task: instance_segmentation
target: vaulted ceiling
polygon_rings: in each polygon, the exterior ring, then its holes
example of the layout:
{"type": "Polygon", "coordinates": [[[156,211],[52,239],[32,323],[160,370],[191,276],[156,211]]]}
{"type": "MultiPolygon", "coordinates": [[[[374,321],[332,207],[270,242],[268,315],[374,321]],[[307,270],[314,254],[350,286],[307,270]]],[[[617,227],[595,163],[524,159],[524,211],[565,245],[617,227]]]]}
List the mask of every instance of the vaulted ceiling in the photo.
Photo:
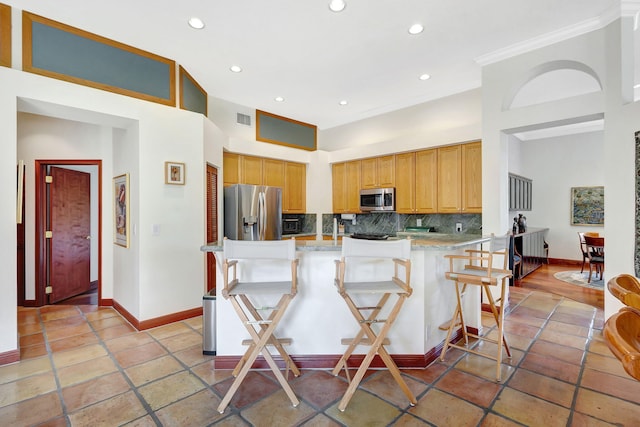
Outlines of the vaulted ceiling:
{"type": "Polygon", "coordinates": [[[347,7],[338,14],[328,8],[329,0],[180,0],[120,0],[98,1],[76,0],[4,0],[9,5],[173,59],[185,68],[211,96],[317,125],[322,130],[478,87],[481,83],[481,63],[511,52],[518,52],[601,26],[620,13],[619,0],[346,0],[347,7]],[[186,22],[192,17],[199,17],[206,24],[202,30],[193,29],[186,22]],[[416,35],[409,34],[408,29],[414,23],[423,24],[424,31],[416,35]],[[231,65],[241,66],[242,72],[230,72],[231,65]],[[420,80],[422,74],[430,74],[430,79],[420,80]]]}

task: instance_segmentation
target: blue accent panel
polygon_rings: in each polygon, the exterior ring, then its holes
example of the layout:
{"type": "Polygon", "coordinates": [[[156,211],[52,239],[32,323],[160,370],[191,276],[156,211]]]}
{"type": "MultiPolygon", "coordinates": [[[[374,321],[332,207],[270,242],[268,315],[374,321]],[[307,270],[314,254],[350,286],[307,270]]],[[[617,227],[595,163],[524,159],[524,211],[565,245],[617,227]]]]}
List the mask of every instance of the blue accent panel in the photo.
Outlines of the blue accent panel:
{"type": "Polygon", "coordinates": [[[170,87],[171,75],[174,71],[170,64],[94,40],[36,22],[32,22],[32,66],[41,69],[118,88],[124,89],[167,100],[171,99],[170,87]]]}
{"type": "Polygon", "coordinates": [[[312,150],[316,150],[316,128],[313,126],[305,125],[274,117],[261,113],[258,139],[263,140],[267,140],[271,142],[280,142],[292,146],[312,150]]]}
{"type": "Polygon", "coordinates": [[[182,91],[181,95],[182,99],[182,105],[184,109],[202,114],[206,116],[207,112],[207,98],[206,93],[203,93],[184,72],[181,76],[182,82],[182,91]]]}

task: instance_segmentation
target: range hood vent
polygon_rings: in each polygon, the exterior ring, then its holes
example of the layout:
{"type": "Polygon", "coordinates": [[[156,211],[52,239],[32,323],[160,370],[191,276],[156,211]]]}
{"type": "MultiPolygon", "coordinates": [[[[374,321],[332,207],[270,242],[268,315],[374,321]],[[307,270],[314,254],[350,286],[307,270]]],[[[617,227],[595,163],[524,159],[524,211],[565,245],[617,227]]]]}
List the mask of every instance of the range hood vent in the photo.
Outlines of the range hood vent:
{"type": "Polygon", "coordinates": [[[248,126],[251,126],[251,116],[240,113],[237,113],[237,123],[240,124],[248,126]]]}

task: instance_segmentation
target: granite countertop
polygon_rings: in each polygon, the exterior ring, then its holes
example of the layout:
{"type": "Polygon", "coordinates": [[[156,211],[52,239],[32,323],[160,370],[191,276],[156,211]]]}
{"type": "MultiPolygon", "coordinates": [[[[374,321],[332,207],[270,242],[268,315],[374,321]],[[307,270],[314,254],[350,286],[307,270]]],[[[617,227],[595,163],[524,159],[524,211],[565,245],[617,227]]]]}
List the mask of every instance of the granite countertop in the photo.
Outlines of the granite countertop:
{"type": "MultiPolygon", "coordinates": [[[[489,236],[462,234],[428,233],[412,233],[412,250],[453,250],[467,246],[474,245],[486,242],[490,240],[489,236]]],[[[296,242],[296,249],[300,251],[337,251],[341,250],[341,242],[330,240],[301,240],[296,242]]],[[[212,242],[201,247],[201,250],[207,252],[215,252],[222,251],[222,242],[212,242]]],[[[395,239],[402,238],[403,236],[389,239],[395,239]]]]}

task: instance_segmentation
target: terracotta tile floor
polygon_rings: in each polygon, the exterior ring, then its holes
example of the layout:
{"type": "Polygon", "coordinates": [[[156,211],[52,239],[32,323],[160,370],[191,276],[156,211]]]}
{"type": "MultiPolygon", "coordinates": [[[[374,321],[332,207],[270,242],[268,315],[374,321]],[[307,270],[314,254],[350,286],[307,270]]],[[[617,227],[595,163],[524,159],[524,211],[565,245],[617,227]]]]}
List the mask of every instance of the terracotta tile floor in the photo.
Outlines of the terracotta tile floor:
{"type": "MultiPolygon", "coordinates": [[[[326,370],[305,370],[299,378],[289,378],[301,404],[294,409],[270,372],[256,370],[250,373],[224,414],[216,413],[217,404],[231,383],[230,370],[215,370],[215,357],[203,356],[201,351],[202,319],[196,318],[137,333],[114,309],[91,306],[48,306],[40,308],[20,308],[18,312],[22,362],[0,367],[0,425],[95,426],[106,425],[163,426],[386,426],[440,425],[445,426],[573,426],[638,425],[640,418],[640,383],[629,377],[609,351],[602,339],[603,310],[557,296],[529,289],[511,288],[511,304],[505,327],[513,358],[503,362],[503,383],[494,382],[495,366],[492,360],[450,349],[444,362],[436,361],[425,369],[403,369],[406,383],[418,398],[418,404],[411,408],[387,371],[370,371],[344,413],[338,410],[337,405],[347,386],[344,375],[334,377],[326,370]]],[[[483,334],[496,335],[490,322],[483,318],[483,334]]]]}

